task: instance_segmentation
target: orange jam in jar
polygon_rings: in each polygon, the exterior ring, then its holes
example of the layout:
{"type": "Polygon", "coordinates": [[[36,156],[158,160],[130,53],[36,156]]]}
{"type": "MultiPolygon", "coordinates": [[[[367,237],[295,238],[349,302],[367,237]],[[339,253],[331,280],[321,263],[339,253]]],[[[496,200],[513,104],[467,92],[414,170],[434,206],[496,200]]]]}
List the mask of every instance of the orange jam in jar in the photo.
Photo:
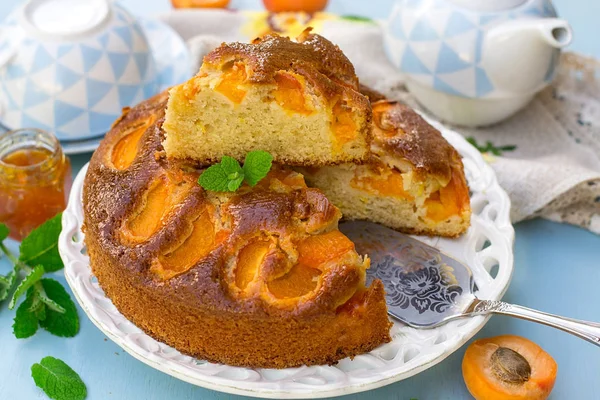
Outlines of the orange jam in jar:
{"type": "Polygon", "coordinates": [[[47,220],[65,209],[68,195],[72,182],[71,168],[69,159],[65,156],[58,140],[50,133],[35,129],[21,129],[0,135],[0,222],[6,224],[10,230],[12,239],[21,240],[35,228],[47,220]]]}

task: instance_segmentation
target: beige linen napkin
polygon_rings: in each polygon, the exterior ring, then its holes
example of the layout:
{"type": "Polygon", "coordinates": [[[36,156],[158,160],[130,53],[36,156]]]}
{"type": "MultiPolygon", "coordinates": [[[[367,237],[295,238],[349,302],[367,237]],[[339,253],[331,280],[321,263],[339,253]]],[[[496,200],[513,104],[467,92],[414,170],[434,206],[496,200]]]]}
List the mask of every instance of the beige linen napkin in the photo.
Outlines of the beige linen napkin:
{"type": "MultiPolygon", "coordinates": [[[[573,54],[564,54],[555,83],[538,95],[527,108],[505,122],[483,129],[451,128],[467,137],[473,137],[480,146],[489,141],[496,147],[516,146],[515,150],[503,152],[501,156],[485,153],[485,157],[495,170],[500,183],[508,193],[512,201],[511,217],[514,222],[538,216],[556,221],[575,224],[600,234],[600,62],[573,54]]],[[[324,15],[313,20],[317,32],[339,45],[354,64],[361,82],[425,112],[405,89],[402,75],[390,64],[384,51],[381,27],[371,22],[334,19],[324,15]]],[[[173,11],[161,17],[187,40],[194,60],[193,71],[197,71],[203,55],[224,41],[248,41],[252,35],[264,28],[265,14],[255,12],[236,12],[216,10],[173,11]]],[[[268,21],[273,26],[281,21],[268,21]]]]}

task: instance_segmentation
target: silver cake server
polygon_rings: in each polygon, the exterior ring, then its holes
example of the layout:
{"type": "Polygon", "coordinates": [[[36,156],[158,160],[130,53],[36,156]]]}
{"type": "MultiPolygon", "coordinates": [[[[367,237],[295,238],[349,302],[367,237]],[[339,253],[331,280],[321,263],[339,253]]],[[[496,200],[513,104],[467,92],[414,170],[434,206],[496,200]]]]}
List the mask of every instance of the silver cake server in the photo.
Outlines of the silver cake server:
{"type": "Polygon", "coordinates": [[[340,230],[353,241],[359,254],[368,254],[371,259],[371,267],[367,271],[367,284],[376,279],[382,280],[386,291],[386,301],[390,315],[414,328],[433,328],[454,319],[493,313],[507,315],[544,324],[567,332],[600,346],[600,324],[562,317],[499,301],[485,300],[478,299],[473,293],[474,280],[470,269],[465,265],[442,253],[437,249],[411,237],[374,223],[359,221],[340,223],[340,230]]]}

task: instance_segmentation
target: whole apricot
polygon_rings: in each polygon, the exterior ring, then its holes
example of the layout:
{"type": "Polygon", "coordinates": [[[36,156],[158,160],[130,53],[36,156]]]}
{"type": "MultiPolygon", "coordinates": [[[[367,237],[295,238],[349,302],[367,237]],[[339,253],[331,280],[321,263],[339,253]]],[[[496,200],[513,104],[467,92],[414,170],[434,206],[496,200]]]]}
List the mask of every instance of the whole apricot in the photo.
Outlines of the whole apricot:
{"type": "Polygon", "coordinates": [[[263,0],[266,9],[271,12],[296,12],[303,11],[308,13],[312,13],[324,10],[326,8],[328,1],[326,0],[263,0]]]}

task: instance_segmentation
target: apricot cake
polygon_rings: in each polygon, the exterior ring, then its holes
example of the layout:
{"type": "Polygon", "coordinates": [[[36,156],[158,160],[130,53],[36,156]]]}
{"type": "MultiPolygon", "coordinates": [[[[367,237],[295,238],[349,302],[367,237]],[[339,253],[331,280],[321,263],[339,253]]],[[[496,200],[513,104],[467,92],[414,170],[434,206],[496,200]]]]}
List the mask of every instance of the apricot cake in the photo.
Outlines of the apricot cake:
{"type": "Polygon", "coordinates": [[[199,73],[189,81],[172,89],[163,126],[166,136],[163,145],[168,157],[175,159],[192,159],[204,164],[219,161],[224,154],[241,160],[251,150],[264,150],[272,154],[275,161],[289,165],[323,165],[366,160],[368,156],[371,109],[368,99],[360,93],[354,67],[338,47],[322,37],[307,30],[295,41],[273,34],[257,39],[251,44],[235,43],[223,44],[205,57],[199,73]]]}
{"type": "MultiPolygon", "coordinates": [[[[397,102],[381,100],[373,102],[373,136],[370,161],[362,165],[347,163],[342,165],[300,169],[309,185],[321,189],[326,195],[342,212],[346,219],[364,219],[383,224],[395,229],[410,233],[447,236],[451,237],[458,236],[467,229],[470,223],[470,206],[469,193],[460,156],[439,132],[409,107],[397,102]]],[[[370,99],[380,99],[380,95],[372,91],[368,91],[370,99]]]]}
{"type": "Polygon", "coordinates": [[[369,267],[369,259],[356,253],[353,243],[337,229],[340,213],[320,190],[307,187],[302,176],[288,168],[275,165],[267,177],[254,187],[243,186],[235,193],[207,192],[196,183],[201,171],[187,164],[164,157],[161,142],[164,137],[163,124],[167,95],[163,93],[125,112],[113,127],[92,157],[85,180],[83,197],[85,238],[92,270],[104,292],[123,315],[151,336],[185,353],[201,359],[238,366],[277,368],[334,363],[342,358],[367,352],[391,339],[382,282],[376,281],[365,287],[365,269],[369,267]]]}

